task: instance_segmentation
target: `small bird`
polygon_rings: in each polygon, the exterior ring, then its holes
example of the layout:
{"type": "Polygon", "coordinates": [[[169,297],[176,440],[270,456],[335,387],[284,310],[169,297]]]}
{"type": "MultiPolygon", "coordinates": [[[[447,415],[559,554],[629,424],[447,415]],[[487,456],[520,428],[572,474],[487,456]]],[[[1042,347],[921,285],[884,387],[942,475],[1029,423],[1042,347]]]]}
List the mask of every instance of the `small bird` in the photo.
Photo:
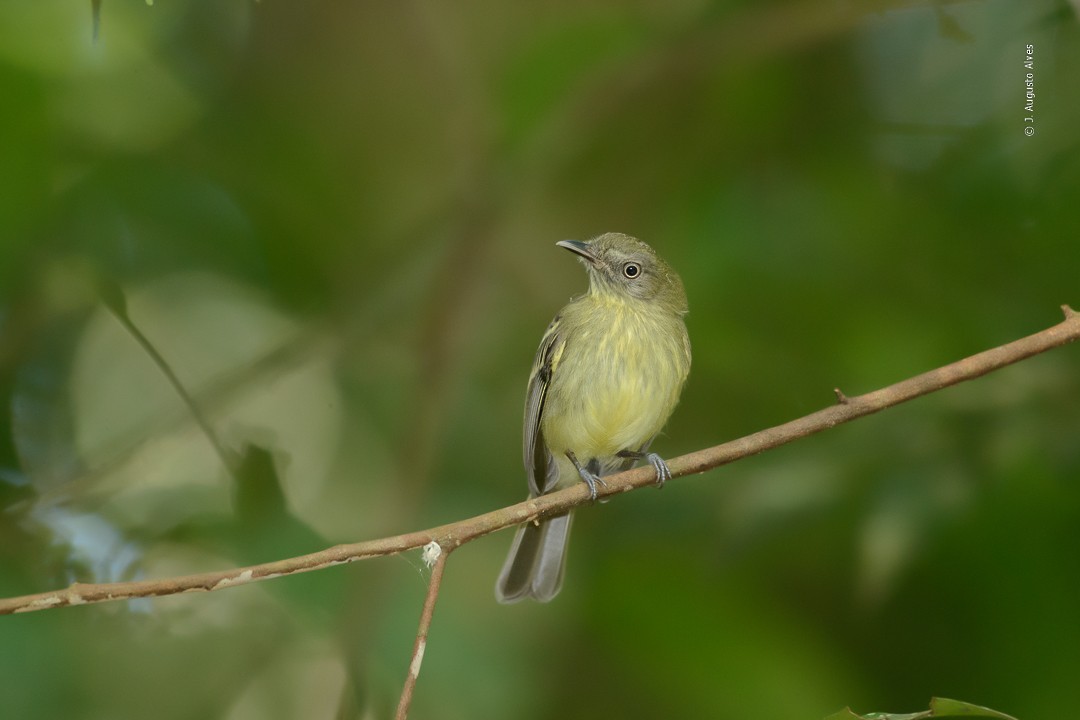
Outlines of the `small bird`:
{"type": "MultiPolygon", "coordinates": [[[[536,354],[528,384],[524,420],[524,462],[532,498],[585,481],[594,500],[603,476],[629,468],[636,460],[646,459],[654,466],[660,487],[672,476],[663,458],[648,449],[676,406],[690,368],[691,352],[684,317],[689,310],[681,278],[644,242],[622,233],[606,233],[588,241],[564,240],[555,244],[578,255],[589,273],[589,291],[569,302],[548,326],[536,354]]],[[[569,513],[520,526],[495,588],[497,601],[508,604],[529,597],[541,602],[550,601],[561,589],[571,517],[569,513]]]]}

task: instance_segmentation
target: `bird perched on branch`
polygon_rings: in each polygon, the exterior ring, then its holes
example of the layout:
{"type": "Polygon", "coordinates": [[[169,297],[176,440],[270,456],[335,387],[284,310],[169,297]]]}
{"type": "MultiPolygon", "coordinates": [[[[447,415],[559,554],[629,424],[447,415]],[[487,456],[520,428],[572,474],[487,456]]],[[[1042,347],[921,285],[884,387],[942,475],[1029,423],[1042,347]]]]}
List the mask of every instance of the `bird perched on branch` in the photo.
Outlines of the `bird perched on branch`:
{"type": "MultiPolygon", "coordinates": [[[[629,468],[637,459],[647,459],[655,469],[660,487],[671,475],[664,460],[648,448],[675,408],[690,368],[691,352],[684,320],[688,305],[680,277],[644,242],[621,233],[607,233],[589,241],[563,240],[556,244],[578,255],[589,274],[589,290],[566,305],[548,326],[536,355],[528,386],[524,420],[524,461],[532,498],[584,481],[594,499],[603,476],[629,468]]],[[[561,589],[571,517],[570,512],[519,527],[496,587],[497,600],[508,604],[529,597],[542,602],[550,601],[561,589]]]]}

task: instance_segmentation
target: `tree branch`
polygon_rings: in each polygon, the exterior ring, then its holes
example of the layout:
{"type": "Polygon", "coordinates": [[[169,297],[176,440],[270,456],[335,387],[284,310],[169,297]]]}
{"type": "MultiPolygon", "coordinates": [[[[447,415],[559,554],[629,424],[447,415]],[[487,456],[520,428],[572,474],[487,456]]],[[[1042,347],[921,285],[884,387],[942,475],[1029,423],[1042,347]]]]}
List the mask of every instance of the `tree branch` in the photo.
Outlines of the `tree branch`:
{"type": "MultiPolygon", "coordinates": [[[[76,583],[65,589],[0,600],[0,615],[116,600],[217,590],[374,557],[392,555],[437,541],[445,553],[489,533],[563,512],[589,502],[589,490],[582,484],[471,518],[421,531],[369,541],[335,546],[315,553],[241,568],[153,580],[92,584],[76,583]]],[[[986,374],[1080,338],[1080,314],[1063,305],[1064,321],[1040,332],[863,395],[849,397],[836,389],[837,404],[793,421],[667,461],[673,477],[695,474],[756,454],[901,403],[986,374]]],[[[655,484],[654,470],[647,466],[605,477],[606,484],[599,487],[599,496],[608,496],[655,484]]]]}
{"type": "Polygon", "coordinates": [[[428,589],[423,606],[412,657],[406,679],[395,716],[395,720],[406,720],[426,647],[428,631],[430,627],[446,561],[449,555],[449,551],[444,552],[439,545],[432,543],[425,547],[425,554],[434,550],[436,554],[428,589]]]}

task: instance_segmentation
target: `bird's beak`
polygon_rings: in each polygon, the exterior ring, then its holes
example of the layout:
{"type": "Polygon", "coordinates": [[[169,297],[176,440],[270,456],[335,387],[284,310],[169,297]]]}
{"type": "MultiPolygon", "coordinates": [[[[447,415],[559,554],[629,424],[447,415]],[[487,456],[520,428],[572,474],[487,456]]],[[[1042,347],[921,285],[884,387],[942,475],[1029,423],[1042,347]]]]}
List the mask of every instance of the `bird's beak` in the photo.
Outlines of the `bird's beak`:
{"type": "Polygon", "coordinates": [[[591,265],[598,266],[598,259],[591,249],[590,243],[582,241],[568,239],[557,242],[556,245],[572,252],[578,255],[591,265]]]}

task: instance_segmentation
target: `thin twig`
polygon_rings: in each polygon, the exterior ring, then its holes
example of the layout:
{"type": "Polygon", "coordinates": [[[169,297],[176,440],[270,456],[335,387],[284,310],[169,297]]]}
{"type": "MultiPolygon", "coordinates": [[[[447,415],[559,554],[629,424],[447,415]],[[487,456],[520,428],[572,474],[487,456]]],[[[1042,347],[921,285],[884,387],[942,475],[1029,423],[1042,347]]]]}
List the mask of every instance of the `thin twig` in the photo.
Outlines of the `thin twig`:
{"type": "Polygon", "coordinates": [[[442,551],[438,556],[433,567],[426,596],[424,602],[411,661],[395,716],[395,720],[406,720],[425,651],[428,633],[441,583],[444,569],[450,551],[442,551]]]}
{"type": "MultiPolygon", "coordinates": [[[[589,502],[589,490],[582,484],[464,520],[413,533],[333,547],[314,553],[247,567],[154,580],[93,584],[76,583],[65,589],[0,600],[0,614],[29,611],[140,597],[148,597],[215,590],[375,557],[392,555],[437,541],[445,552],[497,530],[561,513],[589,502]]],[[[983,375],[1080,338],[1080,314],[1065,307],[1066,320],[1040,332],[866,394],[850,397],[829,407],[793,421],[668,461],[673,478],[698,473],[756,454],[941,389],[983,375]]],[[[607,496],[655,484],[654,469],[646,466],[606,477],[598,494],[607,496]]]]}

